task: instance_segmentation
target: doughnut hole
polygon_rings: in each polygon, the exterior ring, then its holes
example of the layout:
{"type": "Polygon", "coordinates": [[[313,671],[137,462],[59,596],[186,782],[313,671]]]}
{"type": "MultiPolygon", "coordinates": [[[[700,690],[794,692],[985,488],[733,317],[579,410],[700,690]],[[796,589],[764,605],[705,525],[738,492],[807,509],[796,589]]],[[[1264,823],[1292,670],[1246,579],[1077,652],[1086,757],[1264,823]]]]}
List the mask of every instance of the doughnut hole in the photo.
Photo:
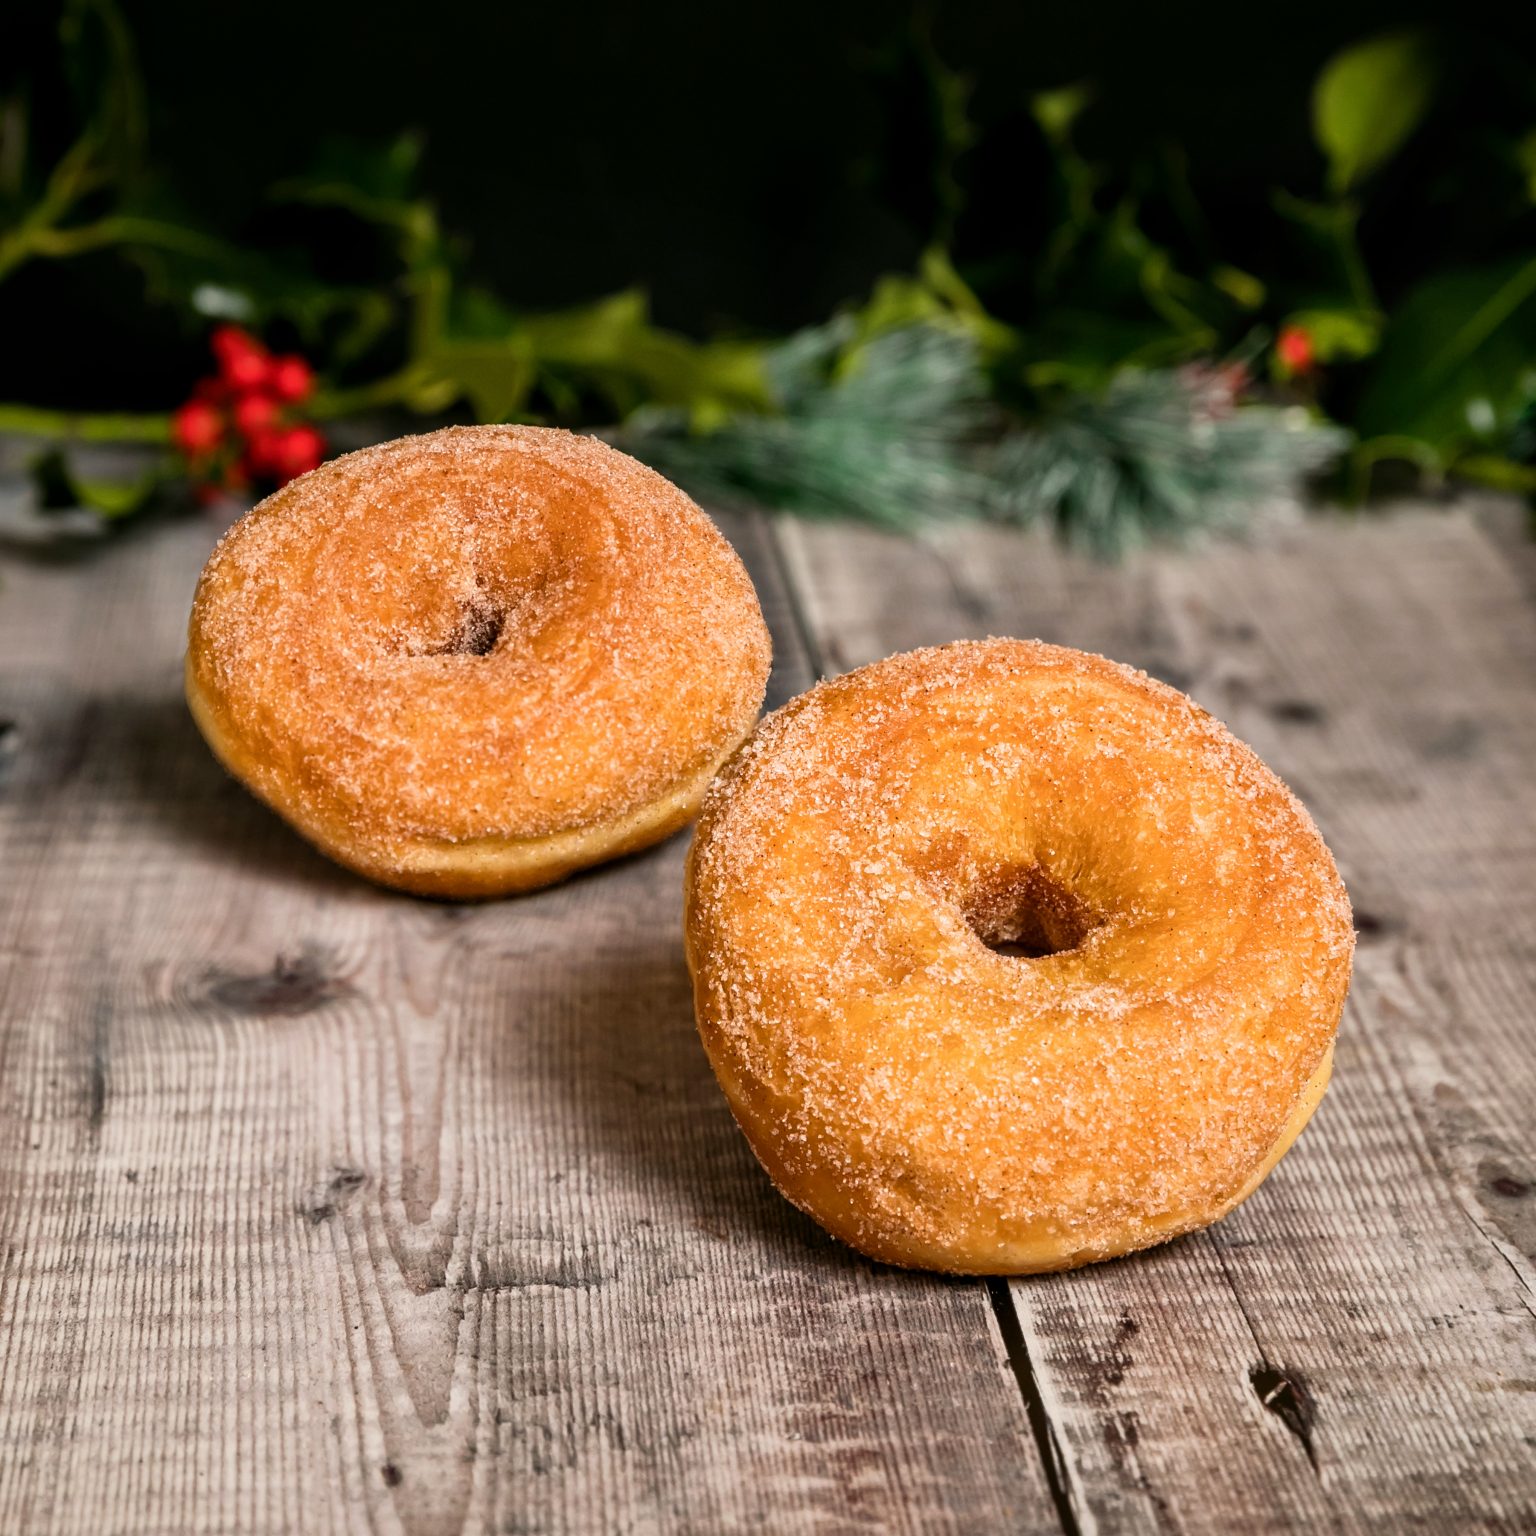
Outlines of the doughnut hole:
{"type": "Polygon", "coordinates": [[[447,642],[437,654],[481,657],[486,656],[494,649],[504,630],[507,618],[505,609],[485,594],[478,594],[460,603],[458,619],[447,642]]]}
{"type": "Polygon", "coordinates": [[[1008,866],[987,873],[964,894],[959,904],[966,923],[982,944],[997,955],[1020,960],[1036,960],[1076,950],[1091,932],[1103,925],[1106,915],[1038,864],[1008,866]]]}

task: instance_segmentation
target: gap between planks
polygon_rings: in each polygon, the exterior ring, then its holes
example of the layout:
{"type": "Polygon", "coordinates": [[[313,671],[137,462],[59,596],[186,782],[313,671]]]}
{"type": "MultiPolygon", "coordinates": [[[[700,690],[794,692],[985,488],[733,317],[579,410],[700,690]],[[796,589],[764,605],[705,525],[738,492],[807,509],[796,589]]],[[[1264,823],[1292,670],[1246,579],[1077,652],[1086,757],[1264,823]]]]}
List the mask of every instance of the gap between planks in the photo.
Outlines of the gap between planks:
{"type": "MultiPolygon", "coordinates": [[[[998,1342],[1010,1368],[1026,1414],[1041,1473],[1063,1536],[1084,1536],[1080,1513],[1081,1497],[1072,1486],[1069,1468],[1062,1454],[1055,1427],[1025,1339],[1019,1309],[1005,1280],[970,1281],[984,1286],[998,1342]]],[[[827,660],[796,581],[791,556],[782,533],[782,523],[763,514],[754,514],[757,531],[765,544],[801,657],[806,684],[828,677],[827,660]]],[[[770,692],[767,708],[774,708],[787,700],[770,692]]],[[[779,634],[776,626],[776,641],[781,645],[785,637],[779,634]]]]}

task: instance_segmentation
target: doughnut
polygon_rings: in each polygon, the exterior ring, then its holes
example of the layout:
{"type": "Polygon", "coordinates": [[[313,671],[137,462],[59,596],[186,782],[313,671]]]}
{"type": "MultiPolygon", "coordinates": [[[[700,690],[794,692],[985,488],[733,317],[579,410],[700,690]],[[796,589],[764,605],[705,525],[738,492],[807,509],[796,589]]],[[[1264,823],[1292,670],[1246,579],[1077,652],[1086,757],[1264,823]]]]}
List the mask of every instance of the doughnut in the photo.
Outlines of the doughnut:
{"type": "Polygon", "coordinates": [[[1251,750],[1178,690],[1103,658],[1037,642],[995,638],[902,654],[820,684],[765,719],[707,793],[688,861],[684,934],[700,1035],[733,1114],[777,1188],[838,1238],[879,1262],[958,1273],[1011,1274],[1069,1268],[1133,1251],[1213,1222],[1250,1195],[1295,1139],[1326,1089],[1354,948],[1350,905],[1332,859],[1307,812],[1251,750]]]}
{"type": "Polygon", "coordinates": [[[203,736],[229,771],[331,858],[378,883],[427,896],[483,897],[531,889],[664,838],[693,818],[709,780],[754,725],[770,665],[770,641],[749,576],[723,536],[689,497],[647,467],[593,438],[526,426],[452,427],[347,454],[291,482],[255,507],[220,540],[203,571],[192,607],[185,672],[188,703],[203,736]]]}

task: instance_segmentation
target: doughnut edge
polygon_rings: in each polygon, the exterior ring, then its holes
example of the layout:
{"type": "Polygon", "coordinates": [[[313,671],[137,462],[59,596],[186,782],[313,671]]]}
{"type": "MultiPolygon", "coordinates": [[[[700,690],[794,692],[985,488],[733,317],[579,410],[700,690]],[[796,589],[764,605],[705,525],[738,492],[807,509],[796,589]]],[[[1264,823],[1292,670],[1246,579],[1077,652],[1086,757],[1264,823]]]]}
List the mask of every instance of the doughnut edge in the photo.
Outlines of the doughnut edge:
{"type": "Polygon", "coordinates": [[[268,790],[259,767],[220,721],[218,707],[197,680],[195,657],[189,649],[184,668],[186,702],[200,734],[224,770],[324,856],[376,884],[415,895],[451,899],[486,899],[529,892],[555,884],[589,867],[650,847],[679,831],[695,818],[710,782],[756,726],[756,712],[743,733],[717,757],[646,805],[607,821],[526,839],[486,838],[457,842],[421,837],[410,840],[400,861],[382,859],[329,822],[302,814],[290,803],[280,803],[268,790]]]}

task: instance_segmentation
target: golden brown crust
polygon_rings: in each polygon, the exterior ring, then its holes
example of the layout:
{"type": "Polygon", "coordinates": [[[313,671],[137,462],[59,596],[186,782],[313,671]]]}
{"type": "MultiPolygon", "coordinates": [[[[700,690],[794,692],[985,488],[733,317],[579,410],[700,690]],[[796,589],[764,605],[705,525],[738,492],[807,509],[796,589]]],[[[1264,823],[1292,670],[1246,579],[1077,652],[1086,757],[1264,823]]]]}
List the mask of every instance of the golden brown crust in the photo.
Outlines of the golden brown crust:
{"type": "Polygon", "coordinates": [[[1179,692],[1102,658],[1032,642],[992,640],[908,653],[823,684],[766,719],[708,792],[688,865],[686,939],[701,1035],[732,1109],[769,1173],[787,1196],[860,1251],[889,1262],[958,1272],[1015,1273],[1070,1267],[1143,1247],[1215,1220],[1251,1192],[1297,1135],[1326,1087],[1354,940],[1346,893],[1309,816],[1255,754],[1179,692]],[[1011,940],[1056,952],[1024,959],[988,947],[1011,940]]]}
{"type": "Polygon", "coordinates": [[[200,580],[189,627],[187,696],[201,730],[229,769],[330,856],[380,882],[430,895],[483,896],[533,888],[668,835],[690,818],[714,769],[752,727],[766,685],[770,643],[748,575],[717,529],[679,489],[598,440],[536,427],[452,428],[340,457],[267,498],[219,542],[200,580]]]}

